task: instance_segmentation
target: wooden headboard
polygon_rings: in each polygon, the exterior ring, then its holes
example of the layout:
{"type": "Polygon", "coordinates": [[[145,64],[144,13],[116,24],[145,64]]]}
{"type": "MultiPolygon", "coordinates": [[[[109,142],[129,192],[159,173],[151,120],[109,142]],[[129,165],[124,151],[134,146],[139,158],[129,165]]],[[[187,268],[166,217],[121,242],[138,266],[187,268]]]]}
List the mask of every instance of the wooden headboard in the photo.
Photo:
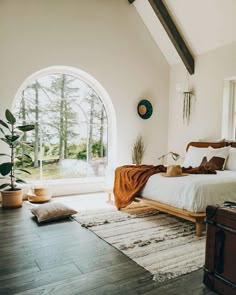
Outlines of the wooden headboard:
{"type": "MultiPolygon", "coordinates": [[[[188,143],[188,144],[186,148],[186,152],[190,146],[192,146],[202,148],[206,148],[210,146],[214,148],[219,148],[224,147],[230,144],[228,143],[230,142],[192,142],[188,143]]],[[[235,146],[236,148],[236,143],[230,143],[235,145],[234,148],[235,146]]]]}

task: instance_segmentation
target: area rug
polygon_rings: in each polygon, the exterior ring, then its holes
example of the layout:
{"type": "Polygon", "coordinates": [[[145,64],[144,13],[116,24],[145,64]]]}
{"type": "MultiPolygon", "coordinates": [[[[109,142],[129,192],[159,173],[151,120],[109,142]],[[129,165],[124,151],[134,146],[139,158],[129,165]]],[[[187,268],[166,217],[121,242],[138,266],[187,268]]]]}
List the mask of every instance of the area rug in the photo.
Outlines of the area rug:
{"type": "Polygon", "coordinates": [[[141,266],[153,274],[153,279],[160,282],[186,274],[196,270],[202,267],[204,263],[205,247],[205,236],[198,238],[195,234],[195,224],[158,211],[147,206],[135,205],[131,205],[120,211],[115,208],[80,212],[80,213],[74,216],[76,221],[93,232],[98,236],[122,252],[141,266]]]}

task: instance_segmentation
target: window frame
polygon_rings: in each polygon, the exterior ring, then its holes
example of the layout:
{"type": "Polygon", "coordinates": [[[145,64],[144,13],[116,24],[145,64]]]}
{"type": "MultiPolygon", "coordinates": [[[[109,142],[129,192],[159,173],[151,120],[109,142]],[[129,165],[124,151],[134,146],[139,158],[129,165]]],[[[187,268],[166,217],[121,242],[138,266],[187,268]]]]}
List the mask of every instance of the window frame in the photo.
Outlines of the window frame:
{"type": "Polygon", "coordinates": [[[223,100],[222,123],[222,138],[228,139],[231,140],[235,140],[236,138],[236,77],[232,77],[234,78],[225,79],[224,81],[223,100]]]}
{"type": "Polygon", "coordinates": [[[47,75],[59,73],[57,74],[65,74],[73,76],[81,80],[90,86],[97,94],[103,104],[106,111],[107,116],[108,134],[108,144],[107,142],[108,149],[108,153],[107,158],[108,156],[107,165],[111,168],[116,166],[116,151],[117,153],[116,146],[117,135],[116,120],[116,115],[114,107],[111,99],[109,95],[103,86],[93,77],[89,74],[79,69],[73,67],[61,66],[53,66],[41,70],[33,74],[27,78],[25,80],[21,85],[18,90],[13,101],[12,105],[12,109],[14,112],[14,107],[17,100],[20,95],[25,88],[34,81],[43,77],[47,75]]]}

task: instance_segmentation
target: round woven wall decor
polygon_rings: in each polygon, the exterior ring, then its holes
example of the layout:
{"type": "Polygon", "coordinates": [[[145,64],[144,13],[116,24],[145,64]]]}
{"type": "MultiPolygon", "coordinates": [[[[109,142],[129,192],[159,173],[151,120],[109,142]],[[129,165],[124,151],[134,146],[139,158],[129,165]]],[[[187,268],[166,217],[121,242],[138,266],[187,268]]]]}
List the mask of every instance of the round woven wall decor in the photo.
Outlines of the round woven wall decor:
{"type": "Polygon", "coordinates": [[[144,99],[139,102],[137,107],[137,111],[139,115],[142,119],[147,119],[151,117],[153,110],[152,104],[148,101],[149,100],[144,99]]]}

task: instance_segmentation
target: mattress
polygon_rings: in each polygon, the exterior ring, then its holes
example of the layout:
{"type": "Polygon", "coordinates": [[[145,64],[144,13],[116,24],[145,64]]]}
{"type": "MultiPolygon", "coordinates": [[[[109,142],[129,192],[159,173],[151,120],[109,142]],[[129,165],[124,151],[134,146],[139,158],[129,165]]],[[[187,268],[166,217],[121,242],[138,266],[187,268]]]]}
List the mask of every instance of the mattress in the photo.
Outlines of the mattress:
{"type": "Polygon", "coordinates": [[[224,170],[226,171],[217,171],[217,174],[213,174],[209,175],[203,174],[198,175],[194,174],[190,174],[182,177],[166,177],[156,174],[150,177],[147,183],[141,192],[141,196],[153,200],[182,209],[184,209],[193,212],[204,212],[208,204],[209,205],[214,205],[221,204],[225,201],[236,201],[236,171],[224,170]]]}

